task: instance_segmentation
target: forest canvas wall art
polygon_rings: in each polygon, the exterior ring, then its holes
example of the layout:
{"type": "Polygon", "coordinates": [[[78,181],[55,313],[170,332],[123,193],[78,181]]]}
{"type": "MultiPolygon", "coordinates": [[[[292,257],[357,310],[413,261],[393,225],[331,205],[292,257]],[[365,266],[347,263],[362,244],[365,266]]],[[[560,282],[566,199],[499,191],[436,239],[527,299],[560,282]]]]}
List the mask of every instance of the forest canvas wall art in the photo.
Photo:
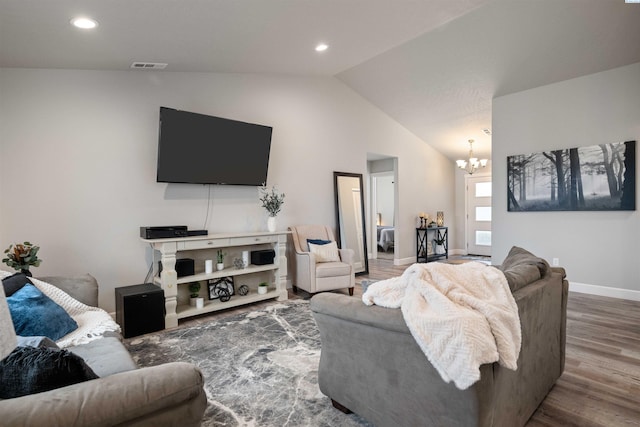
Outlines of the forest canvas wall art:
{"type": "Polygon", "coordinates": [[[567,211],[636,210],[636,175],[635,170],[636,160],[636,141],[627,141],[602,144],[584,147],[554,150],[524,155],[507,156],[508,192],[508,211],[567,211]]]}

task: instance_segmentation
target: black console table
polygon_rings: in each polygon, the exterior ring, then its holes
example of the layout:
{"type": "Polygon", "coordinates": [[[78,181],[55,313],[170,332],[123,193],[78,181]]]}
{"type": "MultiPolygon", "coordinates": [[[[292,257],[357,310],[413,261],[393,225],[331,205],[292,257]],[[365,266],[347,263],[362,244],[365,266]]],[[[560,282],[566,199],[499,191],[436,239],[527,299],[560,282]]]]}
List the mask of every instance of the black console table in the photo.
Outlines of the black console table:
{"type": "Polygon", "coordinates": [[[444,258],[448,259],[448,227],[438,227],[416,228],[416,255],[418,263],[424,263],[436,260],[444,257],[444,258]],[[443,252],[441,253],[436,253],[436,240],[442,242],[443,252]]]}

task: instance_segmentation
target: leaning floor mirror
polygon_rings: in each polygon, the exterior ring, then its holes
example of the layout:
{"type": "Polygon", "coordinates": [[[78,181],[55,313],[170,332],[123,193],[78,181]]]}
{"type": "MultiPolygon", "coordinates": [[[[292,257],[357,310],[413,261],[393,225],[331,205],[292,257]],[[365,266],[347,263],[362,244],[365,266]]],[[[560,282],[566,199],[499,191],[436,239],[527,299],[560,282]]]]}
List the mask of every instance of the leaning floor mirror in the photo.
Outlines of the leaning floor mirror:
{"type": "Polygon", "coordinates": [[[363,178],[362,174],[338,172],[334,172],[334,181],[336,208],[337,232],[337,238],[341,248],[348,248],[354,250],[354,266],[356,275],[363,274],[368,274],[368,263],[366,239],[366,233],[363,186],[363,178]]]}

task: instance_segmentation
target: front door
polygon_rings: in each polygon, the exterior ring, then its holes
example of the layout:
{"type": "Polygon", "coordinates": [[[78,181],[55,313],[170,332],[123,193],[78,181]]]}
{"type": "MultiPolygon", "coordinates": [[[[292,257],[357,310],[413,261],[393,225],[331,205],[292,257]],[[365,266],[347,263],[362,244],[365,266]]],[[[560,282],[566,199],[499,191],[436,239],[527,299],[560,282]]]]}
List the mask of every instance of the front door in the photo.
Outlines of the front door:
{"type": "Polygon", "coordinates": [[[491,176],[467,176],[467,183],[467,253],[475,255],[491,256],[491,231],[492,187],[491,176]]]}

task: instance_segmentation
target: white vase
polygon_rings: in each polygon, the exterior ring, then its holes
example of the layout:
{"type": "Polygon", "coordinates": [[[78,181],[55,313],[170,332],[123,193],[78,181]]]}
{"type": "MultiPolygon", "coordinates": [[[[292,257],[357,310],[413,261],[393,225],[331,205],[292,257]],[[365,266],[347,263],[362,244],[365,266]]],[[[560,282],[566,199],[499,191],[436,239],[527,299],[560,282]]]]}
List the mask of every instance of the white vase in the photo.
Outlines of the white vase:
{"type": "Polygon", "coordinates": [[[275,232],[276,230],[276,217],[274,216],[269,216],[267,222],[267,227],[269,232],[275,232]]]}
{"type": "Polygon", "coordinates": [[[224,269],[224,263],[217,263],[216,266],[217,270],[220,271],[224,269]]]}
{"type": "Polygon", "coordinates": [[[268,290],[268,286],[258,286],[258,294],[266,294],[268,290]]]}
{"type": "Polygon", "coordinates": [[[204,307],[204,298],[200,297],[199,297],[197,298],[196,299],[196,308],[201,309],[204,307]]]}

